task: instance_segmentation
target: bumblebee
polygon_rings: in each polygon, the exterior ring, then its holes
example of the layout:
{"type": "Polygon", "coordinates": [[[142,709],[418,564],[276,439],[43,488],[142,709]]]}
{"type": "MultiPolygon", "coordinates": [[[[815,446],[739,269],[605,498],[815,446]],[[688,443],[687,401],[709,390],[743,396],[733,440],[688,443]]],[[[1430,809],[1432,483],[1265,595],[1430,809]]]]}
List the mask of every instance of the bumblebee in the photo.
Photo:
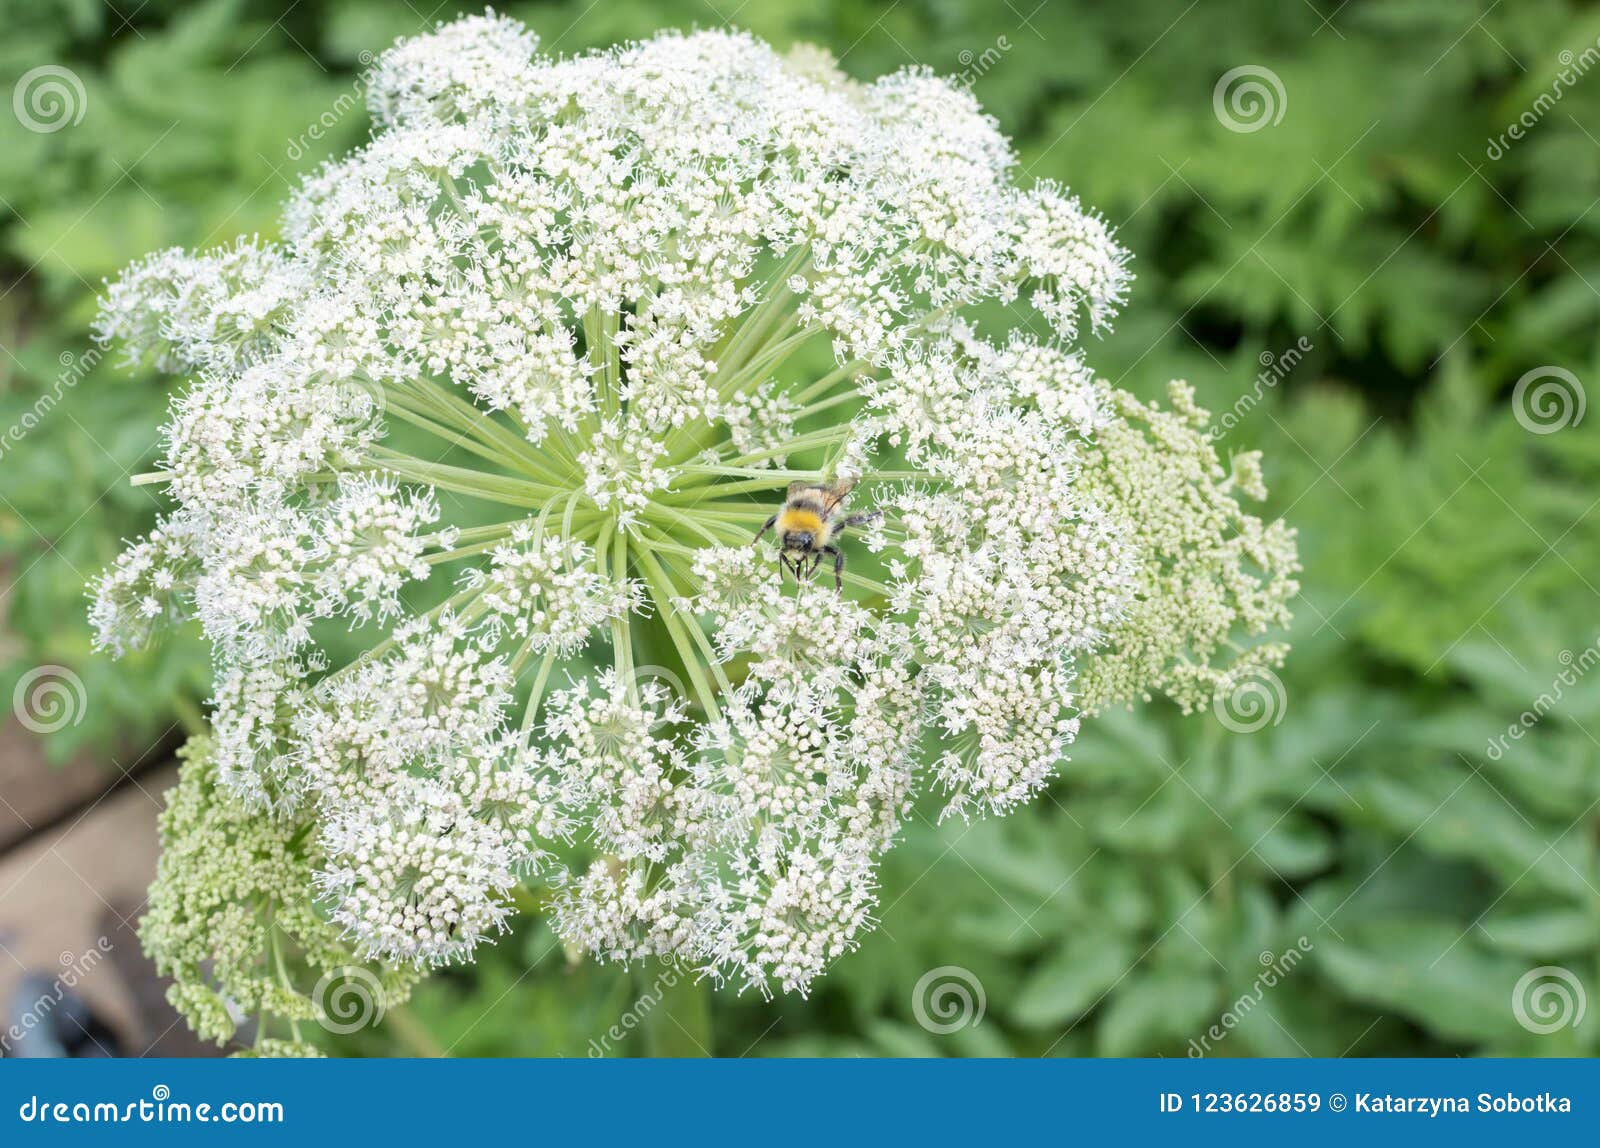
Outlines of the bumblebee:
{"type": "Polygon", "coordinates": [[[855,482],[811,483],[800,481],[789,486],[784,507],[769,518],[756,535],[756,542],[775,526],[781,544],[780,563],[794,574],[797,580],[810,580],[825,557],[831,557],[837,590],[842,590],[845,556],[833,542],[844,529],[876,520],[883,512],[875,510],[844,516],[839,513],[855,482]]]}

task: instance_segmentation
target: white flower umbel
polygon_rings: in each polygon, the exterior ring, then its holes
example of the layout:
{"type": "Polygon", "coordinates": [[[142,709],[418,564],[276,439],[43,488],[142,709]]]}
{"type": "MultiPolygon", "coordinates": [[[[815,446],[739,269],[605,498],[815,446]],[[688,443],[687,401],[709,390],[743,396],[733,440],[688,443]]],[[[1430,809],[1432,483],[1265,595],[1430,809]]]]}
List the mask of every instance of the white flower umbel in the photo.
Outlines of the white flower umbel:
{"type": "Polygon", "coordinates": [[[917,801],[963,817],[1009,811],[1048,785],[1088,709],[1165,690],[1192,707],[1234,668],[1282,654],[1243,638],[1284,622],[1295,564],[1292,532],[1244,513],[1236,498],[1263,495],[1254,458],[1219,464],[1185,389],[1163,413],[1097,382],[1073,341],[1110,320],[1129,286],[1125,255],[1102,220],[1057,186],[1018,186],[1009,144],[967,91],[919,69],[860,85],[810,51],[789,59],[741,33],[677,34],[578,58],[542,57],[526,29],[486,15],[401,44],[378,62],[369,95],[378,130],[368,146],[312,175],[287,207],[281,244],[153,256],[110,288],[101,329],[140,360],[183,375],[158,471],[174,509],[100,580],[92,616],[103,646],[122,652],[167,623],[198,619],[216,654],[211,770],[249,816],[303,826],[316,875],[305,889],[363,957],[423,964],[463,958],[506,925],[514,885],[547,885],[560,933],[604,958],[670,956],[763,990],[805,990],[871,923],[879,861],[917,801]],[[796,584],[755,534],[793,483],[854,483],[847,510],[881,512],[836,541],[846,559],[836,594],[831,557],[814,582],[796,584]],[[975,316],[1010,310],[1032,333],[981,329],[975,316]]]}

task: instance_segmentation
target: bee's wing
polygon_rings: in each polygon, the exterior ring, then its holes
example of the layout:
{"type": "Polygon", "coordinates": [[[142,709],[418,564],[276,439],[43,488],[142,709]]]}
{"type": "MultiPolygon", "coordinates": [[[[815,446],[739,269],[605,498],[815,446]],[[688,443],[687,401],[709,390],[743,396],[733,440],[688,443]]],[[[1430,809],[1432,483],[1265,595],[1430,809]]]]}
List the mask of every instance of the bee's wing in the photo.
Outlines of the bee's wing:
{"type": "Polygon", "coordinates": [[[839,507],[857,483],[855,478],[838,482],[823,488],[823,494],[825,513],[831,513],[839,507]]]}
{"type": "Polygon", "coordinates": [[[791,500],[800,494],[808,490],[813,490],[820,489],[819,484],[803,480],[797,480],[789,484],[786,494],[786,500],[791,500]]]}

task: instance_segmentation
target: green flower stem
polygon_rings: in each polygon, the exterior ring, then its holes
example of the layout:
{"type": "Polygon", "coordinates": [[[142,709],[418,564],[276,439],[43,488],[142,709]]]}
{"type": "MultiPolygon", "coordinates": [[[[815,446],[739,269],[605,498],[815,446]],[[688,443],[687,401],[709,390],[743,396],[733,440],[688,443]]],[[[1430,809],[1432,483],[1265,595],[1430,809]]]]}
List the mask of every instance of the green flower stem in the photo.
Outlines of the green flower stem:
{"type": "MultiPolygon", "coordinates": [[[[276,973],[281,984],[286,993],[293,997],[295,991],[287,969],[282,947],[282,930],[273,919],[269,924],[270,941],[271,951],[276,973]]],[[[303,1040],[298,1020],[291,1016],[289,1021],[293,1038],[297,1043],[303,1040]]]]}
{"type": "MultiPolygon", "coordinates": [[[[836,386],[852,376],[870,371],[871,366],[867,361],[856,359],[842,365],[792,396],[792,401],[802,407],[830,391],[836,386]]],[[[847,394],[855,395],[853,387],[847,394]]]]}
{"type": "Polygon", "coordinates": [[[421,560],[430,566],[438,566],[491,551],[501,545],[503,540],[495,539],[465,547],[441,551],[427,555],[421,560]]]}
{"type": "Polygon", "coordinates": [[[559,486],[568,484],[578,475],[575,468],[564,474],[550,473],[545,466],[545,459],[525,437],[503,426],[479,405],[462,398],[454,390],[426,376],[419,376],[409,383],[414,391],[435,403],[441,411],[447,409],[510,455],[521,460],[522,465],[534,476],[559,486]]]}
{"type": "MultiPolygon", "coordinates": [[[[629,682],[630,693],[633,689],[632,676],[632,647],[630,626],[621,617],[611,619],[614,664],[619,675],[629,682]]],[[[613,530],[610,535],[612,543],[611,556],[614,580],[620,585],[626,582],[628,574],[628,535],[625,531],[613,530]]]]}
{"type": "Polygon", "coordinates": [[[545,653],[531,688],[529,698],[524,709],[520,730],[526,745],[551,672],[557,658],[556,650],[552,649],[545,653]]]}
{"type": "MultiPolygon", "coordinates": [[[[574,518],[580,495],[580,491],[574,491],[569,494],[566,502],[563,517],[563,536],[571,537],[574,518]]],[[[548,506],[544,512],[548,514],[548,506]]],[[[541,513],[541,522],[544,517],[541,513]]],[[[605,517],[609,520],[609,516],[605,517]]]]}
{"type": "Polygon", "coordinates": [[[399,392],[387,391],[386,413],[395,416],[443,440],[452,446],[464,449],[501,467],[511,470],[520,469],[516,461],[494,447],[486,444],[483,437],[441,424],[404,401],[399,392]]]}
{"type": "Polygon", "coordinates": [[[798,480],[812,481],[818,478],[817,472],[781,469],[764,469],[760,468],[691,463],[683,465],[679,469],[682,473],[693,474],[744,477],[764,481],[765,485],[776,485],[798,480]]]}
{"type": "Polygon", "coordinates": [[[755,354],[749,362],[728,379],[718,385],[718,396],[725,401],[732,398],[753,382],[757,382],[774,370],[802,344],[824,333],[824,328],[812,326],[793,331],[799,320],[791,317],[779,330],[773,341],[755,354]]]}
{"type": "Polygon", "coordinates": [[[444,427],[423,416],[409,411],[403,404],[391,403],[387,409],[390,414],[397,415],[404,421],[433,434],[453,447],[463,449],[494,464],[500,468],[513,471],[519,470],[514,461],[476,439],[461,432],[444,427]]]}
{"type": "Polygon", "coordinates": [[[607,559],[610,542],[615,530],[615,523],[613,519],[608,519],[602,523],[593,543],[594,555],[594,566],[597,571],[604,571],[608,569],[607,559]]]}
{"type": "Polygon", "coordinates": [[[727,502],[699,503],[693,506],[692,513],[696,518],[705,519],[733,520],[743,523],[756,523],[761,522],[771,515],[775,507],[765,502],[759,503],[753,502],[737,505],[727,502]]]}
{"type": "Polygon", "coordinates": [[[862,396],[853,390],[848,390],[836,394],[830,397],[802,407],[794,412],[796,421],[814,416],[844,403],[863,401],[862,396]]]}
{"type": "MultiPolygon", "coordinates": [[[[647,547],[641,547],[638,552],[642,572],[653,597],[657,600],[660,616],[690,679],[691,687],[710,720],[720,720],[720,710],[716,701],[716,695],[702,672],[700,660],[683,630],[683,624],[669,604],[673,595],[671,584],[661,567],[647,547]]],[[[712,670],[717,671],[721,668],[710,662],[712,670]]]]}
{"type": "Polygon", "coordinates": [[[483,472],[436,462],[427,462],[382,446],[373,446],[369,452],[369,460],[376,469],[387,470],[402,478],[409,478],[441,488],[503,504],[533,509],[541,507],[552,496],[569,493],[567,489],[507,476],[491,475],[483,472]]]}
{"type": "Polygon", "coordinates": [[[792,295],[787,285],[790,278],[799,272],[810,257],[809,244],[801,243],[782,265],[771,276],[762,294],[762,300],[730,333],[723,346],[714,355],[719,365],[739,366],[748,347],[756,338],[764,336],[773,318],[786,307],[792,295]]]}
{"type": "Polygon", "coordinates": [[[669,506],[663,505],[658,505],[653,508],[670,517],[675,521],[706,539],[713,545],[722,545],[724,540],[714,534],[704,525],[689,514],[678,511],[669,506]]]}
{"type": "MultiPolygon", "coordinates": [[[[733,688],[722,667],[721,661],[701,626],[696,623],[682,623],[704,656],[706,664],[724,694],[731,693],[733,688]]],[[[661,565],[661,577],[668,597],[663,602],[683,597],[671,575],[672,563],[663,561],[661,565]]],[[[669,540],[655,531],[649,531],[656,540],[655,545],[669,551],[680,552],[692,560],[697,551],[669,540]]],[[[715,714],[716,710],[708,710],[708,714],[715,714]]]]}
{"type": "Polygon", "coordinates": [[[491,539],[498,539],[508,536],[516,527],[526,521],[526,518],[516,518],[497,523],[453,530],[436,534],[435,539],[448,535],[455,544],[471,543],[491,539]]]}
{"type": "Polygon", "coordinates": [[[615,341],[620,325],[620,316],[616,311],[608,310],[603,317],[601,334],[606,355],[604,367],[607,392],[613,396],[613,400],[620,410],[621,392],[621,367],[620,356],[615,341]]]}
{"type": "Polygon", "coordinates": [[[834,446],[851,439],[854,429],[846,425],[795,436],[781,444],[735,456],[727,460],[727,465],[742,465],[776,456],[789,454],[819,446],[834,446]]]}
{"type": "Polygon", "coordinates": [[[620,366],[614,342],[608,335],[616,332],[616,318],[613,312],[603,312],[597,307],[592,307],[584,314],[583,323],[587,356],[599,400],[600,411],[605,418],[616,418],[620,412],[620,396],[618,384],[620,377],[620,366]]]}
{"type": "MultiPolygon", "coordinates": [[[[696,505],[702,502],[732,494],[783,489],[791,481],[786,472],[768,470],[751,472],[742,470],[738,473],[758,473],[769,477],[739,482],[689,485],[682,486],[657,496],[653,506],[671,505],[675,506],[696,505]]],[[[800,476],[809,481],[817,481],[820,477],[817,472],[800,472],[800,476]]]]}

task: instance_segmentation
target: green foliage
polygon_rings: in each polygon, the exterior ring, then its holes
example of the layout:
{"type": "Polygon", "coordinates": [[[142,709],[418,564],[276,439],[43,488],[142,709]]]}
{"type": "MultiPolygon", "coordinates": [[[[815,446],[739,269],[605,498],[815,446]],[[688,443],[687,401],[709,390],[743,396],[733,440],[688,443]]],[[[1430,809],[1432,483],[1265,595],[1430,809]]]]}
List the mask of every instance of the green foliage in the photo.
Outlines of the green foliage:
{"type": "MultiPolygon", "coordinates": [[[[1574,674],[1598,637],[1600,434],[1593,419],[1541,436],[1513,418],[1510,390],[1522,373],[1547,364],[1600,377],[1599,73],[1576,80],[1521,139],[1493,146],[1600,34],[1600,11],[1574,3],[1282,4],[1049,3],[1038,8],[962,0],[775,0],[740,8],[735,19],[768,40],[829,45],[855,75],[916,63],[969,76],[1036,176],[1059,178],[1107,213],[1137,257],[1133,304],[1092,358],[1101,373],[1150,397],[1180,375],[1231,425],[1220,453],[1264,449],[1270,508],[1299,527],[1304,572],[1278,722],[1246,734],[1156,708],[1093,723],[1047,801],[1002,821],[918,826],[884,873],[883,927],[803,1001],[715,996],[677,986],[639,1017],[662,972],[574,965],[533,920],[479,962],[419,988],[413,1017],[458,1054],[582,1054],[626,1015],[637,1022],[601,1050],[627,1056],[684,1047],[684,1030],[717,1054],[1182,1055],[1226,1014],[1236,1019],[1210,1055],[1600,1053],[1600,674],[1574,674]],[[1512,987],[1541,964],[1569,969],[1591,998],[1583,1024],[1537,1035],[1516,1021],[1512,987]],[[1285,91],[1282,122],[1251,133],[1227,131],[1213,110],[1213,86],[1241,64],[1269,66],[1285,91]],[[984,1021],[943,1035],[917,1024],[912,986],[941,965],[960,965],[984,987],[984,1021]],[[1306,957],[1258,994],[1265,963],[1299,946],[1306,957]],[[1259,383],[1263,354],[1286,369],[1259,383]]],[[[0,3],[0,81],[48,61],[68,64],[84,81],[88,114],[67,130],[35,135],[0,115],[2,428],[60,392],[0,463],[0,563],[11,574],[0,690],[45,661],[74,667],[92,699],[85,722],[50,736],[50,749],[158,734],[205,680],[198,646],[178,642],[131,666],[91,657],[81,613],[81,581],[150,520],[155,501],[125,478],[150,464],[164,393],[106,362],[61,389],[62,355],[84,356],[96,282],[131,257],[163,244],[201,245],[269,229],[289,182],[366,131],[355,84],[361,55],[419,27],[408,6],[368,0],[281,5],[151,2],[127,26],[98,2],[0,3]]],[[[705,0],[570,0],[510,7],[560,52],[671,27],[719,22],[705,0]]],[[[347,1039],[344,1051],[391,1051],[382,1029],[347,1039]]]]}

